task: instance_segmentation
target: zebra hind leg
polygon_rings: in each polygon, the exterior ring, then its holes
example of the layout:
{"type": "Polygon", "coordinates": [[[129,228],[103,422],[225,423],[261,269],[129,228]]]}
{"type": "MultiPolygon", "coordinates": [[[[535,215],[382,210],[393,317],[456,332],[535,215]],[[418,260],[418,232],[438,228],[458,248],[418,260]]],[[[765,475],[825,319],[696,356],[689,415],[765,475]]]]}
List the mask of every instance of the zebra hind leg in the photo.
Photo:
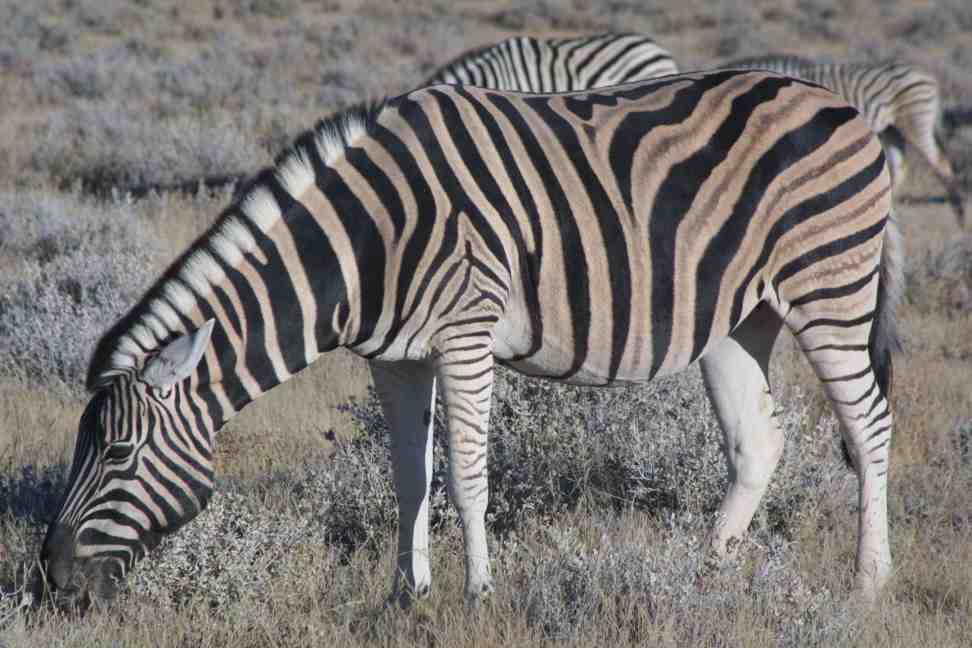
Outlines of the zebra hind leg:
{"type": "Polygon", "coordinates": [[[388,603],[407,607],[414,598],[424,598],[430,593],[431,577],[429,558],[429,491],[432,475],[433,424],[435,401],[435,375],[431,364],[412,362],[387,363],[371,362],[371,368],[375,386],[391,436],[394,482],[399,508],[398,554],[394,581],[388,603]]]}
{"type": "Polygon", "coordinates": [[[843,329],[811,320],[795,333],[802,348],[822,383],[840,423],[844,443],[859,482],[858,539],[856,563],[856,589],[868,600],[874,600],[890,573],[891,565],[887,515],[887,478],[892,422],[890,405],[886,397],[890,380],[890,354],[879,360],[872,354],[866,327],[859,325],[843,329]]]}
{"type": "Polygon", "coordinates": [[[760,304],[731,335],[702,357],[700,363],[705,386],[723,432],[730,485],[719,509],[719,516],[713,531],[708,569],[726,555],[733,542],[745,533],[764,494],[781,455],[783,446],[783,434],[776,415],[768,379],[768,367],[770,354],[782,325],[780,318],[766,304],[760,304]]]}

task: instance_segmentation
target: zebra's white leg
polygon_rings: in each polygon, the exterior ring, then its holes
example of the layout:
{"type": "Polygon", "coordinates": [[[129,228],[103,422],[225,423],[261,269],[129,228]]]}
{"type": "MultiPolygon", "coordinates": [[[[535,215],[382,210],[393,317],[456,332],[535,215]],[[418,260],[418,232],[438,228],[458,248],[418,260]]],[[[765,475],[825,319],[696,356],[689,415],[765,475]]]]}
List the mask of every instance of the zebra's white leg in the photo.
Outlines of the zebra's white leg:
{"type": "Polygon", "coordinates": [[[856,587],[868,600],[874,600],[890,574],[891,564],[887,511],[887,473],[889,465],[889,447],[892,429],[892,413],[865,343],[862,350],[833,350],[834,343],[815,343],[802,334],[799,338],[837,414],[846,448],[858,478],[859,486],[858,542],[856,561],[856,587]]]}
{"type": "Polygon", "coordinates": [[[489,344],[479,342],[459,346],[453,351],[446,351],[437,358],[436,367],[443,401],[448,432],[449,460],[448,486],[450,497],[456,507],[463,525],[465,561],[465,598],[468,603],[475,603],[493,591],[485,526],[485,514],[488,501],[487,436],[493,378],[493,358],[489,344]]]}
{"type": "Polygon", "coordinates": [[[720,507],[719,518],[712,536],[712,549],[716,557],[725,556],[730,539],[741,537],[745,532],[767,488],[783,450],[783,434],[774,412],[774,405],[768,380],[768,366],[770,354],[783,322],[768,306],[760,304],[732,334],[703,356],[700,362],[704,382],[724,435],[724,451],[727,459],[730,485],[720,507]]]}
{"type": "Polygon", "coordinates": [[[406,605],[412,597],[422,598],[430,594],[431,576],[429,561],[429,491],[432,474],[433,425],[435,401],[435,374],[431,364],[415,362],[382,363],[372,361],[371,366],[374,382],[390,432],[395,486],[399,509],[399,525],[397,565],[390,602],[406,605]]]}
{"type": "MultiPolygon", "coordinates": [[[[838,418],[847,452],[856,472],[859,484],[858,541],[856,561],[856,588],[866,599],[874,600],[890,574],[891,564],[887,511],[887,476],[890,455],[889,448],[892,432],[892,412],[886,395],[891,390],[892,370],[890,352],[871,339],[874,322],[867,317],[849,320],[836,317],[834,308],[803,312],[800,306],[792,310],[792,322],[800,322],[800,326],[793,326],[788,315],[787,321],[821,382],[838,418]]],[[[889,254],[885,249],[882,272],[894,264],[888,259],[898,254],[894,250],[889,254]]],[[[885,246],[895,246],[893,236],[885,239],[885,246]]],[[[877,317],[891,317],[886,312],[877,317]]]]}

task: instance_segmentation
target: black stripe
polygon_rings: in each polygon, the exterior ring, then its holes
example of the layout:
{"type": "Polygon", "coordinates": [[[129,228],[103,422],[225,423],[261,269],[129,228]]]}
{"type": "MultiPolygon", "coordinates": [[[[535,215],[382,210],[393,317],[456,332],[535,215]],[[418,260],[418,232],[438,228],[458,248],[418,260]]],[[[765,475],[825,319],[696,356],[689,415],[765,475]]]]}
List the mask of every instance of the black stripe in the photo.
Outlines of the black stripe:
{"type": "Polygon", "coordinates": [[[837,376],[830,378],[820,378],[821,382],[825,383],[844,382],[858,379],[866,376],[872,373],[872,368],[868,366],[856,373],[837,376]]]}
{"type": "MultiPolygon", "coordinates": [[[[621,215],[616,211],[608,194],[586,156],[583,146],[572,124],[552,108],[548,99],[530,98],[525,101],[546,124],[557,138],[569,160],[574,171],[583,184],[587,196],[591,203],[592,210],[590,214],[569,212],[565,215],[594,220],[598,224],[602,243],[599,249],[603,253],[609,273],[611,307],[612,311],[611,354],[608,379],[613,381],[617,374],[630,331],[632,284],[630,261],[626,243],[627,238],[621,223],[621,215]]],[[[575,356],[573,372],[578,371],[585,356],[575,356]]],[[[580,330],[583,335],[590,336],[589,321],[588,326],[580,330]]],[[[577,331],[575,327],[575,349],[577,341],[577,331]]],[[[584,229],[578,226],[578,233],[584,229]]]]}
{"type": "MultiPolygon", "coordinates": [[[[704,148],[686,160],[673,166],[659,188],[651,209],[648,227],[648,234],[652,268],[651,305],[652,331],[652,365],[649,376],[655,375],[661,367],[671,342],[673,323],[676,232],[716,161],[725,156],[725,151],[708,150],[704,148]]],[[[659,126],[684,123],[694,113],[704,94],[743,73],[736,71],[724,71],[703,77],[696,82],[677,90],[670,105],[651,111],[634,112],[625,117],[618,126],[611,144],[609,156],[612,167],[629,210],[632,205],[634,154],[645,134],[659,126]]],[[[625,96],[637,93],[637,87],[619,94],[625,96]]],[[[670,82],[662,81],[651,89],[670,82]]],[[[777,78],[776,83],[790,83],[777,78]]]]}
{"type": "Polygon", "coordinates": [[[580,119],[586,121],[592,118],[595,106],[613,107],[619,105],[619,100],[617,96],[612,94],[591,93],[578,96],[565,96],[562,98],[565,108],[580,119]]]}
{"type": "Polygon", "coordinates": [[[513,356],[511,360],[521,359],[535,354],[542,344],[543,325],[538,294],[539,278],[543,257],[543,237],[538,210],[531,191],[497,121],[490,112],[464,90],[456,91],[471,103],[489,135],[495,151],[500,157],[513,189],[526,212],[526,219],[530,224],[534,246],[533,253],[528,251],[523,235],[515,218],[509,218],[508,225],[519,255],[520,285],[531,324],[531,344],[524,353],[513,356]]]}
{"type": "MultiPolygon", "coordinates": [[[[425,316],[422,322],[409,337],[406,343],[405,350],[406,357],[418,336],[424,329],[437,310],[433,305],[438,304],[452,277],[465,265],[461,262],[455,262],[449,268],[438,283],[425,311],[425,316]]],[[[425,273],[422,280],[425,285],[432,281],[435,265],[430,265],[430,271],[425,273]]],[[[456,245],[450,248],[444,245],[440,250],[440,255],[447,258],[456,245]]],[[[463,290],[470,275],[467,271],[459,291],[463,290]]],[[[418,301],[410,312],[409,319],[418,308],[418,301]]],[[[424,293],[425,286],[421,289],[424,293]]]]}
{"type": "Polygon", "coordinates": [[[671,61],[671,57],[660,53],[643,61],[636,66],[632,68],[620,79],[620,83],[626,83],[636,79],[643,73],[645,69],[662,61],[671,61]]]}
{"type": "Polygon", "coordinates": [[[881,219],[870,226],[846,237],[834,240],[818,247],[784,265],[773,279],[774,288],[778,290],[779,285],[799,272],[826,259],[845,253],[853,248],[864,244],[884,232],[886,219],[881,219]]]}
{"type": "Polygon", "coordinates": [[[809,353],[826,350],[861,351],[867,351],[869,347],[865,344],[826,344],[815,347],[803,349],[805,353],[809,353]]]}
{"type": "MultiPolygon", "coordinates": [[[[276,330],[276,343],[288,372],[293,375],[306,366],[306,354],[303,325],[303,312],[294,283],[274,242],[248,218],[243,221],[266,260],[265,265],[254,261],[254,267],[266,286],[268,303],[276,330]]],[[[251,358],[270,352],[265,347],[256,345],[247,338],[247,364],[249,368],[251,358]]],[[[286,193],[274,174],[268,180],[267,187],[276,198],[286,193]]],[[[262,388],[265,383],[272,387],[276,385],[275,374],[268,359],[270,373],[265,381],[256,377],[262,388]]],[[[284,213],[282,218],[285,223],[296,214],[284,213]]],[[[295,215],[301,217],[308,215],[305,209],[295,215]]]]}
{"type": "MultiPolygon", "coordinates": [[[[267,185],[280,208],[282,215],[281,221],[290,231],[299,260],[305,272],[316,303],[315,323],[314,330],[318,351],[326,351],[336,346],[336,333],[332,327],[334,308],[347,297],[346,288],[336,253],[330,243],[330,238],[315,217],[275,181],[267,185]]],[[[304,367],[303,320],[295,292],[288,295],[289,309],[274,307],[274,313],[278,329],[278,340],[282,348],[287,347],[299,340],[299,354],[291,351],[288,366],[304,367]],[[279,333],[283,331],[295,340],[289,341],[279,333]],[[285,317],[289,321],[281,323],[280,319],[285,317]]],[[[344,225],[353,246],[357,232],[368,233],[367,223],[348,228],[350,217],[345,216],[344,225]]],[[[322,184],[337,184],[336,193],[351,193],[332,173],[327,180],[322,180],[318,174],[318,186],[324,191],[322,184]]],[[[342,203],[335,203],[336,198],[330,197],[337,215],[342,218],[342,203]]],[[[379,253],[368,257],[383,263],[382,248],[379,244],[379,253]]],[[[323,162],[318,157],[314,161],[315,168],[322,169],[323,162]]],[[[278,273],[287,274],[281,262],[278,273]]],[[[368,304],[367,295],[362,295],[363,305],[368,304]]],[[[248,350],[246,366],[250,367],[250,354],[248,350]]],[[[277,300],[276,294],[272,292],[271,304],[277,300]]]]}
{"type": "MultiPolygon", "coordinates": [[[[614,73],[615,69],[623,59],[624,59],[633,51],[637,50],[647,44],[643,41],[634,40],[634,41],[624,46],[621,51],[609,60],[601,64],[595,74],[588,83],[588,87],[598,87],[602,85],[601,79],[607,74],[614,73]]],[[[620,41],[620,39],[612,39],[612,44],[620,41]]],[[[648,41],[648,44],[654,44],[648,41]]]]}
{"type": "Polygon", "coordinates": [[[794,335],[799,335],[811,328],[822,326],[829,326],[841,328],[851,328],[868,322],[874,320],[874,310],[863,315],[852,319],[821,318],[810,320],[799,330],[794,332],[794,335]]]}
{"type": "Polygon", "coordinates": [[[602,52],[613,44],[614,39],[605,39],[594,47],[592,51],[583,59],[577,63],[575,69],[579,77],[584,71],[602,52]]]}
{"type": "MultiPolygon", "coordinates": [[[[462,281],[458,289],[454,291],[451,300],[438,311],[444,315],[450,314],[453,311],[468,288],[471,280],[471,270],[468,265],[463,266],[457,263],[455,267],[459,269],[465,268],[462,281]]],[[[436,291],[437,296],[446,289],[447,285],[444,280],[440,284],[436,291]]],[[[450,268],[450,278],[452,273],[450,268]]]]}
{"type": "Polygon", "coordinates": [[[487,325],[482,327],[486,333],[495,324],[498,319],[494,314],[485,315],[457,320],[445,323],[433,331],[432,337],[436,337],[446,329],[460,327],[475,324],[480,324],[487,325]]]}
{"type": "MultiPolygon", "coordinates": [[[[464,118],[451,96],[438,90],[429,91],[438,104],[445,129],[467,168],[471,170],[473,179],[504,223],[506,232],[496,232],[453,172],[452,167],[439,142],[443,133],[436,133],[437,137],[428,139],[430,144],[426,148],[437,174],[453,202],[467,218],[485,244],[491,257],[509,271],[510,267],[503,243],[509,232],[515,231],[519,235],[514,215],[502,192],[493,179],[491,171],[478,152],[478,144],[470,134],[464,118]]],[[[434,129],[423,111],[411,111],[417,115],[414,123],[425,127],[425,132],[434,133],[434,129]]],[[[477,102],[466,94],[467,98],[473,103],[477,102]]],[[[497,276],[495,280],[505,284],[497,276]]]]}
{"type": "Polygon", "coordinates": [[[890,416],[891,414],[890,408],[885,401],[885,409],[871,420],[867,422],[867,427],[870,427],[875,424],[879,421],[884,419],[890,416]]]}
{"type": "Polygon", "coordinates": [[[373,161],[363,149],[357,148],[352,148],[345,154],[345,160],[360,173],[362,177],[371,187],[387,213],[391,219],[395,234],[395,243],[400,240],[406,224],[406,216],[404,206],[397,190],[385,171],[373,161]]]}
{"type": "MultiPolygon", "coordinates": [[[[422,106],[405,98],[399,106],[399,114],[413,129],[435,171],[436,177],[447,194],[452,205],[464,213],[485,244],[492,258],[503,265],[504,269],[509,269],[502,241],[472,200],[466,193],[459,180],[453,172],[451,164],[442,147],[440,141],[444,134],[432,125],[422,106]]],[[[470,141],[461,117],[445,93],[436,88],[428,91],[436,100],[441,109],[445,127],[451,135],[463,141],[470,141]]],[[[462,151],[463,146],[456,145],[462,151]]]]}
{"type": "MultiPolygon", "coordinates": [[[[222,378],[221,386],[236,409],[251,401],[249,393],[245,390],[236,369],[236,349],[231,343],[222,325],[215,325],[209,343],[215,351],[222,378]]],[[[211,384],[211,373],[208,358],[204,355],[196,370],[198,390],[217,428],[225,419],[226,413],[219,401],[211,391],[200,388],[211,384]]],[[[209,302],[201,299],[193,293],[196,298],[196,304],[204,320],[213,319],[219,321],[215,310],[209,302]]],[[[197,327],[188,317],[184,316],[173,306],[174,312],[178,313],[185,329],[193,332],[197,327]]],[[[215,257],[225,272],[229,267],[219,258],[215,257]]],[[[240,301],[245,298],[241,294],[240,301]]]]}
{"type": "Polygon", "coordinates": [[[858,280],[841,286],[824,288],[813,290],[790,302],[791,309],[797,307],[816,301],[826,299],[836,299],[852,295],[866,287],[873,279],[879,270],[879,266],[875,266],[874,270],[858,280]]]}
{"type": "MultiPolygon", "coordinates": [[[[731,309],[730,322],[733,327],[740,320],[745,294],[752,281],[767,265],[772,254],[778,247],[778,242],[785,234],[811,218],[855,196],[872,182],[880,173],[883,167],[883,155],[878,155],[866,168],[841,182],[838,186],[829,191],[814,196],[788,209],[773,225],[769,231],[763,244],[761,254],[737,289],[731,309]]],[[[861,138],[851,143],[830,159],[827,164],[835,163],[846,159],[860,151],[869,142],[869,138],[861,138]]],[[[849,109],[844,109],[844,116],[849,116],[857,113],[849,109]]],[[[774,289],[778,290],[778,286],[774,284],[774,289]]]]}
{"type": "MultiPolygon", "coordinates": [[[[727,219],[708,243],[696,269],[696,287],[692,361],[700,355],[711,335],[723,277],[729,265],[740,249],[766,191],[779,174],[829,139],[831,130],[821,128],[811,120],[810,124],[783,136],[760,158],[750,173],[727,219]]],[[[662,187],[673,193],[681,190],[672,183],[690,184],[684,178],[691,178],[693,198],[747,130],[752,115],[758,108],[774,100],[782,89],[792,84],[789,79],[768,76],[732,100],[729,114],[704,147],[672,168],[662,187]]],[[[662,358],[652,358],[656,371],[662,358]]],[[[666,195],[660,189],[657,201],[665,200],[666,195]]],[[[672,243],[676,232],[671,231],[672,243]]],[[[686,211],[692,203],[686,202],[686,211]]]]}
{"type": "MultiPolygon", "coordinates": [[[[96,546],[101,547],[107,545],[122,545],[130,547],[134,550],[137,546],[139,541],[126,538],[116,537],[94,528],[89,527],[81,530],[77,538],[78,545],[96,546]]],[[[104,557],[108,552],[99,551],[99,557],[104,557]]]]}
{"type": "Polygon", "coordinates": [[[512,104],[508,98],[501,95],[491,93],[486,96],[490,102],[505,115],[518,134],[525,150],[549,198],[560,235],[562,259],[572,261],[574,265],[566,282],[567,298],[571,314],[570,319],[574,334],[573,365],[560,377],[564,378],[574,374],[582,365],[588,350],[588,335],[591,317],[589,295],[588,267],[577,226],[567,196],[561,188],[560,179],[553,169],[546,153],[534,134],[532,125],[527,122],[518,108],[512,104]]]}
{"type": "MultiPolygon", "coordinates": [[[[424,175],[416,159],[405,143],[394,133],[382,126],[375,126],[373,134],[375,142],[382,146],[408,182],[415,204],[417,221],[401,253],[395,304],[390,328],[380,345],[365,357],[377,357],[390,347],[401,328],[421,305],[431,277],[431,272],[419,273],[419,267],[428,250],[434,227],[432,220],[438,212],[436,196],[424,175]],[[403,314],[406,296],[417,277],[421,278],[412,308],[407,314],[403,314]]],[[[444,237],[437,256],[430,266],[431,270],[446,259],[451,249],[455,247],[456,225],[453,211],[446,223],[444,237]]],[[[418,130],[417,135],[422,136],[418,130]]]]}

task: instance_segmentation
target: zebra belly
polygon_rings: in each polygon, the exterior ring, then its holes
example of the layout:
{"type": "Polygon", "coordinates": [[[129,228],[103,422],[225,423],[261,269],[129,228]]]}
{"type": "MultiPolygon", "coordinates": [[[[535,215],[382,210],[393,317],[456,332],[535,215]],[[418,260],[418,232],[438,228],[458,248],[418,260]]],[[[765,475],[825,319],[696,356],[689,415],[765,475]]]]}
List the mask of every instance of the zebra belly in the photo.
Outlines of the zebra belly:
{"type": "Polygon", "coordinates": [[[532,339],[528,325],[516,328],[509,326],[509,322],[501,322],[494,332],[494,355],[499,363],[526,375],[548,378],[572,384],[591,386],[607,386],[646,382],[652,377],[649,370],[650,363],[645,361],[634,367],[621,366],[612,377],[610,369],[611,361],[610,354],[590,349],[578,366],[575,350],[570,341],[560,337],[545,336],[535,353],[527,355],[532,339]]]}

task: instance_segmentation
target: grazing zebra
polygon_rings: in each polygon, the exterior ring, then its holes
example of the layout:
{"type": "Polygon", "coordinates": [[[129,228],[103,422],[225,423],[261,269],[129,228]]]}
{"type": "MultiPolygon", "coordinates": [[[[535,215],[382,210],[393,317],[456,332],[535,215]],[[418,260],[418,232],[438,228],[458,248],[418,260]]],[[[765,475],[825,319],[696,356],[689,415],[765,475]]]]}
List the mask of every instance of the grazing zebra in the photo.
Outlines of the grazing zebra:
{"type": "Polygon", "coordinates": [[[723,430],[731,481],[710,546],[717,557],[746,530],[781,454],[783,437],[768,385],[767,366],[775,338],[784,325],[796,336],[837,412],[860,485],[857,583],[872,597],[891,569],[885,502],[892,415],[888,401],[896,296],[901,281],[888,171],[877,137],[842,98],[820,87],[765,71],[717,71],[674,76],[587,93],[528,96],[454,84],[430,87],[322,121],[244,188],[218,221],[173,264],[137,305],[100,340],[89,367],[88,386],[94,393],[82,416],[65,502],[49,529],[41,554],[49,583],[62,601],[111,596],[117,582],[147,550],[199,513],[212,493],[214,433],[243,407],[335,347],[345,347],[368,359],[390,429],[400,523],[394,597],[425,596],[431,587],[428,528],[435,387],[441,391],[448,437],[450,495],[463,523],[466,597],[474,601],[492,588],[484,518],[487,504],[486,443],[495,361],[529,374],[577,384],[610,385],[643,381],[680,370],[700,357],[707,388],[723,430]]]}
{"type": "Polygon", "coordinates": [[[807,58],[785,55],[767,55],[722,63],[722,68],[751,69],[766,69],[814,82],[840,94],[859,110],[875,132],[879,134],[888,158],[893,184],[896,188],[904,178],[906,170],[903,148],[905,141],[921,153],[947,191],[949,203],[955,213],[960,226],[964,227],[965,219],[962,193],[950,163],[937,137],[936,128],[940,112],[940,94],[937,80],[930,74],[903,63],[818,63],[807,58]]]}
{"type": "Polygon", "coordinates": [[[662,48],[649,38],[641,35],[610,33],[576,38],[541,39],[523,36],[510,38],[495,44],[467,52],[438,70],[424,85],[434,85],[444,83],[473,85],[501,90],[528,92],[561,92],[582,90],[643,80],[678,73],[677,67],[668,51],[662,48]]]}

